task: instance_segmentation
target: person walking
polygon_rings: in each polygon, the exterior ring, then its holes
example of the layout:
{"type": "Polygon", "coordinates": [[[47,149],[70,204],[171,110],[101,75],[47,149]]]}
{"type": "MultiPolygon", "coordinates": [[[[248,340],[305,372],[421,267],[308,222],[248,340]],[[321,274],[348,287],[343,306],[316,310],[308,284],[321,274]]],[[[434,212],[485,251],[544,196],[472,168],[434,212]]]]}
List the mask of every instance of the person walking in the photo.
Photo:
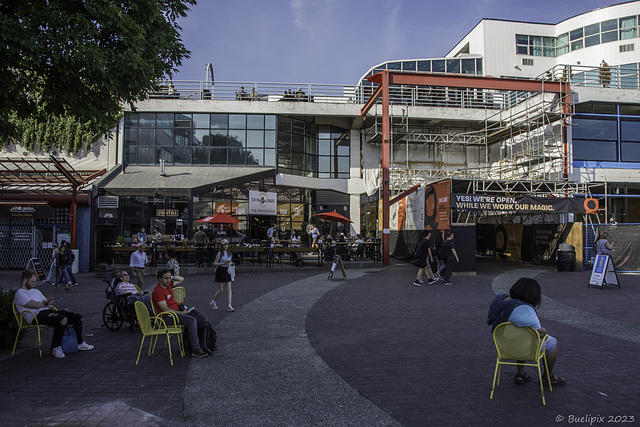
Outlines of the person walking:
{"type": "Polygon", "coordinates": [[[216,267],[215,280],[218,284],[218,290],[214,296],[213,300],[211,300],[210,305],[213,310],[219,310],[216,301],[219,296],[224,292],[224,288],[226,284],[228,299],[228,311],[233,312],[235,311],[232,305],[232,278],[228,271],[230,266],[236,266],[232,261],[232,254],[229,249],[229,241],[225,238],[222,242],[222,248],[220,252],[218,252],[214,261],[214,266],[216,267]]]}
{"type": "Polygon", "coordinates": [[[72,250],[70,242],[66,242],[64,255],[65,257],[65,267],[67,272],[67,276],[69,281],[68,284],[74,286],[78,286],[78,283],[73,272],[73,264],[75,260],[75,255],[72,250]]]}
{"type": "Polygon", "coordinates": [[[136,278],[136,282],[137,286],[141,289],[143,288],[144,272],[145,267],[149,264],[149,260],[145,252],[146,245],[144,243],[140,243],[136,251],[133,252],[130,258],[130,265],[131,275],[136,278]]]}
{"type": "Polygon", "coordinates": [[[61,284],[64,283],[66,291],[70,291],[69,280],[68,274],[66,266],[66,259],[65,255],[66,243],[65,241],[61,242],[61,243],[56,256],[56,272],[55,291],[58,291],[61,284]]]}
{"type": "Polygon", "coordinates": [[[431,237],[431,231],[428,231],[424,239],[421,243],[417,252],[417,259],[416,265],[418,268],[416,279],[413,284],[420,287],[424,283],[421,279],[422,275],[426,274],[428,281],[427,283],[430,285],[434,284],[439,280],[435,278],[430,266],[430,262],[433,258],[430,239],[431,237]]]}
{"type": "Polygon", "coordinates": [[[200,267],[203,266],[204,260],[204,246],[208,243],[208,239],[206,234],[203,230],[203,226],[199,226],[197,231],[194,235],[194,241],[196,245],[198,261],[196,263],[196,267],[200,267]]]}
{"type": "Polygon", "coordinates": [[[454,284],[450,281],[450,275],[451,277],[454,261],[459,263],[459,258],[455,249],[455,245],[453,241],[454,235],[453,231],[447,231],[445,240],[442,247],[441,252],[445,264],[445,268],[442,272],[442,280],[445,285],[450,285],[454,284]]]}

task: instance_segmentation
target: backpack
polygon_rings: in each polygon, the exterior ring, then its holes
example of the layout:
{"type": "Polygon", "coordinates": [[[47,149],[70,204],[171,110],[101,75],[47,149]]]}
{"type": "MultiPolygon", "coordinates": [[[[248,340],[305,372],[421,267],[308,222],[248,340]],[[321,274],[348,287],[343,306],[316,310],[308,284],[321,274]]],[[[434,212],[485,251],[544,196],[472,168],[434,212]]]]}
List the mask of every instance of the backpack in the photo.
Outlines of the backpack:
{"type": "Polygon", "coordinates": [[[294,265],[297,267],[302,267],[304,266],[304,262],[303,258],[299,257],[295,259],[294,265]]]}
{"type": "MultiPolygon", "coordinates": [[[[198,338],[202,351],[211,354],[218,348],[216,344],[217,339],[217,335],[211,324],[209,322],[205,322],[198,325],[198,338]]],[[[185,350],[190,353],[193,349],[192,343],[190,341],[188,331],[185,327],[183,334],[183,341],[185,345],[185,350]]]]}

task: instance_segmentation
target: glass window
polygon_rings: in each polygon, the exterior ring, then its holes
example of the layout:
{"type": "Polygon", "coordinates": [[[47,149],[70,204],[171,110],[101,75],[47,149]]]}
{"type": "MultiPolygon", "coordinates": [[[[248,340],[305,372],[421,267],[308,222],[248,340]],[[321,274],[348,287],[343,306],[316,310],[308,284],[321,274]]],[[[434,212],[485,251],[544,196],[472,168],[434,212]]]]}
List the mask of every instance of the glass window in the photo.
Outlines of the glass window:
{"type": "Polygon", "coordinates": [[[278,128],[280,132],[290,132],[291,130],[291,119],[290,119],[286,117],[279,117],[278,122],[279,120],[279,124],[278,128]]]}
{"type": "Polygon", "coordinates": [[[341,173],[348,173],[349,171],[349,158],[347,157],[338,157],[337,160],[337,171],[341,173]]]}
{"type": "Polygon", "coordinates": [[[266,115],[265,118],[265,129],[273,130],[277,129],[277,125],[276,116],[274,115],[266,115]]]}
{"type": "Polygon", "coordinates": [[[611,32],[606,32],[601,34],[601,41],[602,43],[606,43],[619,40],[618,39],[618,32],[616,31],[609,31],[611,32]]]}
{"type": "Polygon", "coordinates": [[[243,128],[242,130],[229,130],[229,147],[245,147],[246,141],[246,132],[243,128]]]}
{"type": "Polygon", "coordinates": [[[318,141],[319,143],[319,155],[331,155],[332,153],[332,144],[331,140],[322,139],[318,141]]]}
{"type": "Polygon", "coordinates": [[[600,34],[595,34],[597,35],[590,36],[585,38],[584,41],[585,47],[588,47],[600,44],[600,34]]]}
{"type": "Polygon", "coordinates": [[[460,73],[461,70],[460,65],[460,60],[458,59],[449,59],[447,60],[446,61],[446,65],[447,73],[460,73]]]}
{"type": "Polygon", "coordinates": [[[159,113],[158,115],[157,113],[157,127],[160,128],[173,128],[174,126],[174,114],[159,113]]]}
{"type": "Polygon", "coordinates": [[[176,129],[175,132],[175,136],[174,140],[176,146],[183,146],[181,147],[191,146],[191,130],[187,129],[176,129]]]}
{"type": "Polygon", "coordinates": [[[294,134],[292,136],[292,143],[291,150],[293,151],[300,152],[304,152],[304,135],[294,134]]]}
{"type": "Polygon", "coordinates": [[[640,105],[629,105],[621,104],[620,107],[620,114],[623,115],[631,115],[640,116],[640,105]]]}
{"type": "Polygon", "coordinates": [[[192,164],[204,164],[208,165],[210,162],[209,156],[210,148],[206,147],[194,147],[192,153],[192,164]]]}
{"type": "Polygon", "coordinates": [[[226,114],[211,114],[211,128],[214,129],[228,129],[228,115],[226,114]]]}
{"type": "Polygon", "coordinates": [[[583,39],[581,39],[571,43],[571,49],[572,51],[580,49],[584,47],[583,44],[583,39]]]}
{"type": "Polygon", "coordinates": [[[262,131],[252,130],[248,130],[247,133],[247,147],[251,147],[260,148],[264,146],[264,132],[262,131]]]}
{"type": "Polygon", "coordinates": [[[527,55],[528,53],[528,46],[517,46],[516,49],[516,53],[518,54],[527,55]]]}
{"type": "Polygon", "coordinates": [[[432,63],[432,72],[437,72],[444,73],[445,71],[445,61],[443,60],[433,60],[432,63]]]}
{"type": "Polygon", "coordinates": [[[242,114],[230,114],[229,117],[229,128],[232,129],[246,129],[246,115],[242,114]]]}
{"type": "Polygon", "coordinates": [[[616,115],[617,113],[617,108],[616,104],[612,104],[594,103],[593,105],[594,111],[592,111],[596,114],[605,114],[616,115]]]}
{"type": "Polygon", "coordinates": [[[191,148],[174,148],[174,163],[177,164],[191,164],[191,148]]]}
{"type": "Polygon", "coordinates": [[[600,161],[617,161],[617,142],[613,141],[585,140],[573,140],[573,160],[600,161]]]}
{"type": "Polygon", "coordinates": [[[305,131],[305,124],[303,121],[297,120],[293,119],[295,120],[292,120],[292,132],[304,135],[305,131]]]}
{"type": "Polygon", "coordinates": [[[276,142],[276,132],[274,131],[265,131],[264,133],[264,137],[265,147],[268,148],[275,148],[276,142]]]}
{"type": "Polygon", "coordinates": [[[154,157],[154,164],[158,164],[159,163],[158,159],[163,158],[169,164],[173,164],[174,161],[173,156],[173,148],[160,148],[156,149],[156,154],[154,157]]]}
{"type": "Polygon", "coordinates": [[[247,129],[264,129],[264,116],[262,115],[248,115],[247,118],[247,129]]]}
{"type": "Polygon", "coordinates": [[[603,21],[601,24],[601,31],[603,32],[607,31],[616,30],[618,29],[618,23],[617,19],[612,19],[607,21],[603,21]]]}
{"type": "Polygon", "coordinates": [[[620,18],[620,26],[619,24],[620,32],[620,40],[630,39],[631,38],[635,38],[637,33],[636,24],[636,16],[630,16],[628,17],[620,18]]]}
{"type": "Polygon", "coordinates": [[[626,162],[640,162],[640,142],[621,142],[621,161],[626,162]]]}
{"type": "Polygon", "coordinates": [[[418,71],[426,72],[430,72],[431,70],[431,61],[418,61],[417,64],[418,71]]]}
{"type": "Polygon", "coordinates": [[[208,129],[195,129],[193,132],[193,137],[192,142],[194,146],[209,146],[210,144],[210,130],[208,129]]]}
{"type": "Polygon", "coordinates": [[[291,134],[287,133],[280,133],[278,137],[278,149],[279,153],[287,153],[291,151],[291,134]]]}
{"type": "Polygon", "coordinates": [[[139,121],[138,126],[142,128],[150,128],[155,127],[155,114],[153,113],[139,113],[138,118],[139,116],[139,121]]]}
{"type": "Polygon", "coordinates": [[[575,113],[593,113],[593,104],[591,103],[583,103],[575,105],[575,113]]]}
{"type": "Polygon", "coordinates": [[[528,45],[529,43],[529,37],[526,35],[524,35],[516,34],[516,44],[521,45],[528,45]]]}
{"type": "Polygon", "coordinates": [[[264,165],[267,166],[275,166],[276,164],[275,158],[276,160],[275,150],[265,150],[264,165]]]}
{"type": "MultiPolygon", "coordinates": [[[[330,173],[331,171],[331,157],[325,156],[319,156],[318,159],[318,172],[321,173],[326,173],[324,172],[330,173]]],[[[328,177],[330,176],[325,176],[328,177]]]]}
{"type": "Polygon", "coordinates": [[[401,62],[391,62],[387,64],[387,69],[390,70],[401,70],[401,62]]]}
{"type": "Polygon", "coordinates": [[[533,56],[542,56],[542,37],[540,36],[530,36],[529,39],[530,46],[529,50],[530,50],[529,54],[533,56]]]}
{"type": "Polygon", "coordinates": [[[476,71],[478,75],[483,75],[483,64],[482,59],[478,58],[477,60],[476,58],[476,71]]]}
{"type": "Polygon", "coordinates": [[[247,157],[247,165],[256,166],[262,166],[263,164],[264,150],[260,149],[250,149],[252,150],[248,150],[247,157]]]}
{"type": "Polygon", "coordinates": [[[143,147],[137,149],[137,164],[155,164],[156,158],[155,153],[155,149],[152,147],[143,147]]]}
{"type": "Polygon", "coordinates": [[[573,41],[583,37],[583,28],[579,28],[570,32],[570,40],[573,41]]]}
{"type": "Polygon", "coordinates": [[[416,61],[406,61],[402,63],[403,70],[411,71],[415,71],[416,69],[416,61]]]}
{"type": "Polygon", "coordinates": [[[638,66],[637,62],[632,64],[624,64],[620,66],[620,88],[629,89],[638,89],[638,76],[639,78],[638,70],[638,66]]]}
{"type": "Polygon", "coordinates": [[[125,115],[124,124],[126,128],[131,127],[137,127],[138,125],[138,113],[126,113],[125,115]]]}
{"type": "Polygon", "coordinates": [[[208,114],[194,114],[193,117],[193,127],[196,128],[204,128],[209,129],[210,127],[210,115],[208,114]]]}
{"type": "Polygon", "coordinates": [[[158,129],[157,134],[157,146],[169,147],[173,146],[174,140],[174,129],[158,129]]]}
{"type": "Polygon", "coordinates": [[[124,139],[125,145],[135,145],[137,142],[137,137],[138,129],[129,129],[125,128],[124,135],[124,139]]]}
{"type": "Polygon", "coordinates": [[[226,147],[228,144],[228,131],[224,130],[214,130],[213,129],[212,134],[213,145],[216,146],[226,147]]]}
{"type": "Polygon", "coordinates": [[[592,24],[585,27],[584,28],[584,35],[587,36],[598,34],[600,31],[600,23],[595,23],[597,24],[592,24]]]}
{"type": "Polygon", "coordinates": [[[124,163],[127,164],[136,164],[137,162],[137,147],[133,146],[125,146],[124,151],[124,163]]]}
{"type": "Polygon", "coordinates": [[[139,129],[138,132],[138,145],[143,146],[151,146],[155,145],[155,129],[139,129]]]}
{"type": "Polygon", "coordinates": [[[181,114],[175,114],[175,127],[178,128],[178,127],[183,128],[188,128],[192,127],[192,115],[190,114],[185,114],[179,113],[181,114]]]}
{"type": "Polygon", "coordinates": [[[217,165],[226,165],[227,163],[227,148],[212,148],[211,157],[212,155],[211,163],[217,165]]]}
{"type": "Polygon", "coordinates": [[[636,119],[621,119],[621,140],[629,142],[640,142],[640,120],[636,119]]]}
{"type": "Polygon", "coordinates": [[[559,45],[568,44],[569,40],[569,35],[568,33],[564,33],[557,37],[557,41],[556,44],[559,45]]]}
{"type": "Polygon", "coordinates": [[[337,153],[335,153],[339,156],[349,156],[349,145],[347,144],[339,144],[337,147],[337,153]]]}
{"type": "Polygon", "coordinates": [[[592,139],[617,141],[618,137],[617,130],[617,119],[605,117],[583,118],[575,117],[573,121],[573,139],[592,139]]]}

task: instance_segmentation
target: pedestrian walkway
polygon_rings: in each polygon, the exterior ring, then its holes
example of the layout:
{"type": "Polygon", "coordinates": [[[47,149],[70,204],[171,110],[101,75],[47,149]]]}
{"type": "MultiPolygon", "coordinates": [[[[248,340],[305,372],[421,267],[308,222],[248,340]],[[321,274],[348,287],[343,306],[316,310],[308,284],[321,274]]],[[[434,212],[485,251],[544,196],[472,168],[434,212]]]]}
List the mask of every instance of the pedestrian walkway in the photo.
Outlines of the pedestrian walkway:
{"type": "MultiPolygon", "coordinates": [[[[0,364],[4,379],[0,387],[0,425],[132,425],[215,425],[356,425],[562,425],[572,418],[588,415],[608,417],[634,417],[640,423],[640,392],[634,381],[639,348],[637,306],[640,291],[632,275],[621,275],[622,289],[587,288],[588,273],[558,273],[549,268],[508,263],[480,262],[476,276],[454,276],[454,285],[413,286],[415,267],[401,262],[386,268],[348,270],[349,280],[328,280],[325,269],[293,269],[286,271],[240,273],[234,285],[234,313],[209,310],[208,303],[216,289],[211,276],[189,276],[185,284],[188,304],[206,313],[218,332],[220,349],[213,356],[203,359],[177,358],[171,367],[166,349],[158,348],[152,357],[142,357],[139,366],[134,365],[141,336],[124,328],[113,333],[101,327],[101,311],[105,304],[104,285],[90,275],[81,276],[81,284],[70,293],[55,293],[41,284],[42,291],[57,298],[56,305],[83,313],[87,341],[96,346],[96,350],[69,355],[66,359],[40,358],[32,346],[35,338],[29,334],[14,357],[3,351],[0,364]],[[535,277],[543,287],[544,301],[539,313],[543,324],[560,342],[556,372],[567,379],[567,384],[547,393],[547,406],[542,406],[536,383],[519,386],[512,383],[513,372],[504,368],[501,385],[489,401],[495,354],[485,315],[492,297],[523,276],[535,277]]],[[[19,272],[0,274],[4,284],[18,283],[19,272]]],[[[43,349],[49,349],[50,335],[45,335],[43,349]]],[[[223,294],[217,304],[224,308],[227,297],[223,294]]]]}

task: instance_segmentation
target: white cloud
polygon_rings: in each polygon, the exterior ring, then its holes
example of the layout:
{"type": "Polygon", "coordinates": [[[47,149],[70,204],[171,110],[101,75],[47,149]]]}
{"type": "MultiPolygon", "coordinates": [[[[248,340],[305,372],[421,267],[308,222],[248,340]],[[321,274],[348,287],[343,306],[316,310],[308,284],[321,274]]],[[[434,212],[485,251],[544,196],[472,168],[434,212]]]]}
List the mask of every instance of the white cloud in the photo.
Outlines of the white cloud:
{"type": "Polygon", "coordinates": [[[302,16],[303,12],[304,0],[291,0],[290,3],[292,10],[294,18],[294,23],[297,29],[304,29],[304,25],[302,16]]]}

